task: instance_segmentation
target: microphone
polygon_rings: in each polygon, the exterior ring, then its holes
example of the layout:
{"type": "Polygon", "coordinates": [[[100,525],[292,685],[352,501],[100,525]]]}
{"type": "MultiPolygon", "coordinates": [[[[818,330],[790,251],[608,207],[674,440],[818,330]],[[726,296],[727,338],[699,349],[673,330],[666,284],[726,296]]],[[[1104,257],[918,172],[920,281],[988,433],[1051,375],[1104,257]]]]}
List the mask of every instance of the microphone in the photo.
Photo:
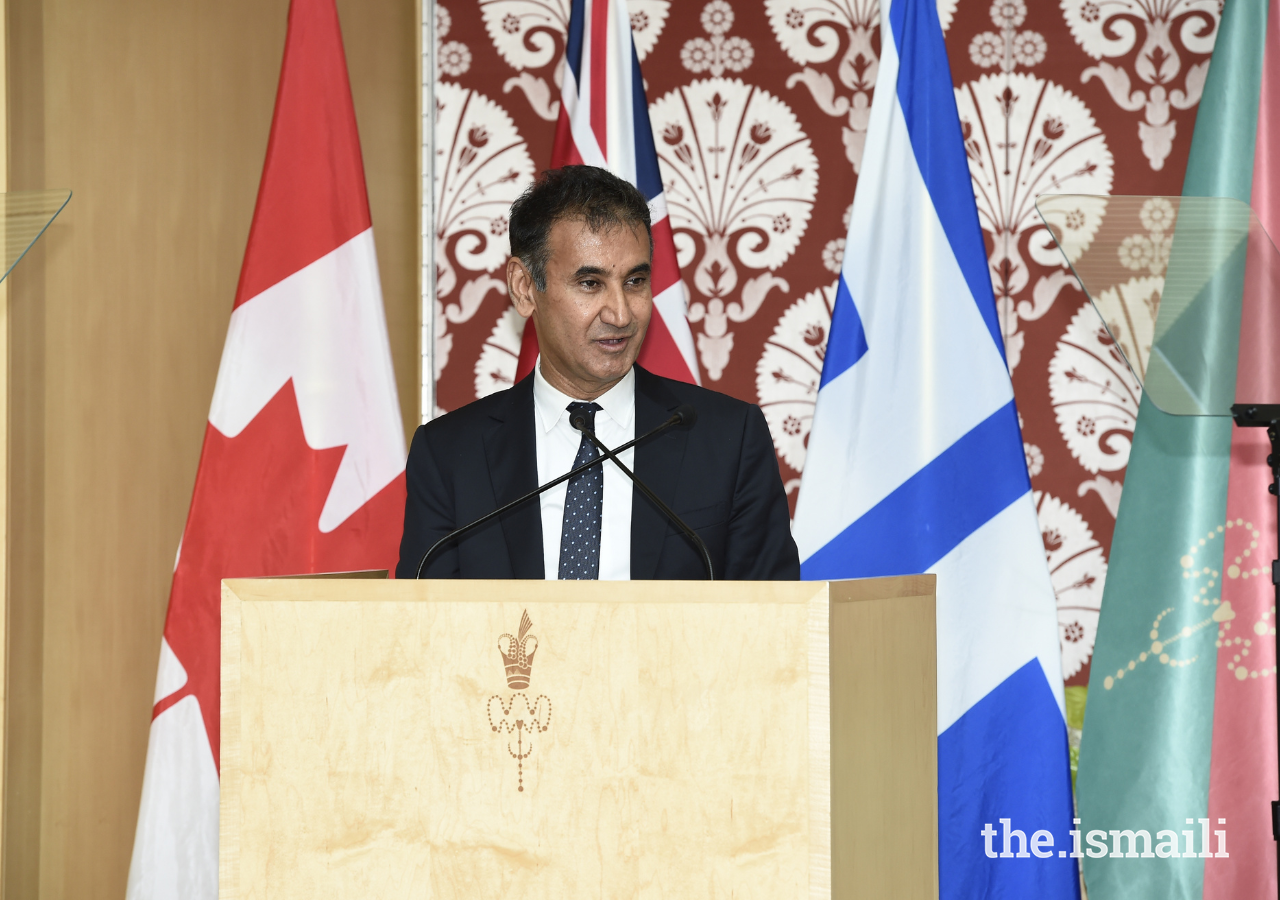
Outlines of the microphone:
{"type": "MultiPolygon", "coordinates": [[[[571,426],[582,433],[602,455],[601,459],[610,459],[661,512],[692,540],[702,557],[708,580],[714,581],[712,561],[705,543],[697,533],[690,527],[617,457],[617,453],[626,449],[627,445],[623,445],[616,450],[611,450],[600,441],[592,429],[588,426],[586,413],[580,410],[572,414],[570,418],[571,426]]],[[[677,409],[672,419],[680,418],[681,424],[691,426],[696,420],[696,412],[692,406],[684,405],[677,409]]]]}
{"type": "MultiPolygon", "coordinates": [[[[462,536],[508,511],[579,474],[597,465],[602,465],[605,459],[675,427],[692,427],[697,417],[696,410],[687,404],[676,409],[670,418],[644,434],[620,446],[614,451],[605,451],[610,456],[602,456],[571,470],[555,479],[475,520],[446,534],[428,549],[421,559],[414,577],[420,579],[427,564],[438,551],[449,542],[462,536]]],[[[656,503],[661,504],[660,500],[648,494],[656,503]]],[[[709,555],[705,562],[710,573],[709,555]]],[[[664,507],[660,506],[671,516],[675,515],[664,507]]],[[[700,539],[693,535],[695,542],[701,544],[700,539]]]]}

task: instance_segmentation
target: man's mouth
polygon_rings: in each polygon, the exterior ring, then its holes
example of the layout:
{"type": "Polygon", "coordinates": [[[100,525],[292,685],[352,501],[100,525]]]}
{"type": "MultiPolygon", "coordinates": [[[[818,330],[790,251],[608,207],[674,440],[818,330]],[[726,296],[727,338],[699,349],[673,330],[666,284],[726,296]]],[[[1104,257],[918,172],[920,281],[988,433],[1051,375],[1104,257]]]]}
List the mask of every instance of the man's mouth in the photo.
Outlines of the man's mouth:
{"type": "Polygon", "coordinates": [[[606,350],[615,350],[623,348],[629,339],[629,335],[599,339],[598,338],[595,342],[606,350]]]}

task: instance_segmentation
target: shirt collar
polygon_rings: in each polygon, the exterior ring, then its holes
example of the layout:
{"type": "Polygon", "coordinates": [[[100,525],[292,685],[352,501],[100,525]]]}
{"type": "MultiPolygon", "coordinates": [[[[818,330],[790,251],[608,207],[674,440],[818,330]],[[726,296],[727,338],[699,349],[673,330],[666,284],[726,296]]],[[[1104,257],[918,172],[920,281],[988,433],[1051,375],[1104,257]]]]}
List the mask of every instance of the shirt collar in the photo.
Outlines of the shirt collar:
{"type": "MultiPolygon", "coordinates": [[[[535,410],[543,433],[548,433],[557,425],[561,417],[567,415],[567,406],[576,400],[553,387],[542,375],[539,355],[534,368],[534,396],[535,410]]],[[[633,367],[625,376],[604,394],[594,400],[612,420],[625,428],[630,426],[634,414],[635,402],[635,375],[633,367]]]]}

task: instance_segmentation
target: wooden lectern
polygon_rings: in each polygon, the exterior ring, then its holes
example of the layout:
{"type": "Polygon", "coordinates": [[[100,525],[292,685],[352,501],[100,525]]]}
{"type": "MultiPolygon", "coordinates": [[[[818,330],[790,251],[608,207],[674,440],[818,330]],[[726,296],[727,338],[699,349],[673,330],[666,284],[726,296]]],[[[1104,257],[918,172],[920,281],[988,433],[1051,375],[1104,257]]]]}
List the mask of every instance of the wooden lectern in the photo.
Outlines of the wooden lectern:
{"type": "Polygon", "coordinates": [[[935,582],[932,575],[844,582],[664,582],[229,580],[222,587],[220,899],[305,898],[764,898],[937,898],[935,582]]]}

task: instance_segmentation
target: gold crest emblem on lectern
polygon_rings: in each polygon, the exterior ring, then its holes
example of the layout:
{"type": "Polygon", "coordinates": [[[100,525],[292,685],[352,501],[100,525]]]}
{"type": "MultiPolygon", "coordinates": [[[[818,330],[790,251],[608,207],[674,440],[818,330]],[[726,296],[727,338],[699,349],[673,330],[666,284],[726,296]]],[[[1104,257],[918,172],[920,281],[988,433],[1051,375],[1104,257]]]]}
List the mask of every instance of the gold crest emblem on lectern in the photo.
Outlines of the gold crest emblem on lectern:
{"type": "Polygon", "coordinates": [[[498,646],[503,658],[508,687],[514,690],[528,689],[534,657],[538,644],[536,636],[528,634],[532,624],[526,609],[523,613],[517,638],[509,634],[503,634],[499,639],[498,646]]]}
{"type": "Polygon", "coordinates": [[[514,747],[509,739],[507,747],[509,755],[517,761],[518,777],[518,791],[523,792],[523,763],[533,752],[533,734],[547,732],[551,717],[551,700],[545,695],[539,695],[531,701],[524,691],[530,684],[533,661],[538,645],[537,637],[528,633],[533,624],[525,609],[516,638],[509,633],[499,636],[498,647],[504,664],[507,686],[516,692],[507,699],[497,694],[490,697],[487,706],[488,719],[493,733],[515,734],[514,747]]]}

